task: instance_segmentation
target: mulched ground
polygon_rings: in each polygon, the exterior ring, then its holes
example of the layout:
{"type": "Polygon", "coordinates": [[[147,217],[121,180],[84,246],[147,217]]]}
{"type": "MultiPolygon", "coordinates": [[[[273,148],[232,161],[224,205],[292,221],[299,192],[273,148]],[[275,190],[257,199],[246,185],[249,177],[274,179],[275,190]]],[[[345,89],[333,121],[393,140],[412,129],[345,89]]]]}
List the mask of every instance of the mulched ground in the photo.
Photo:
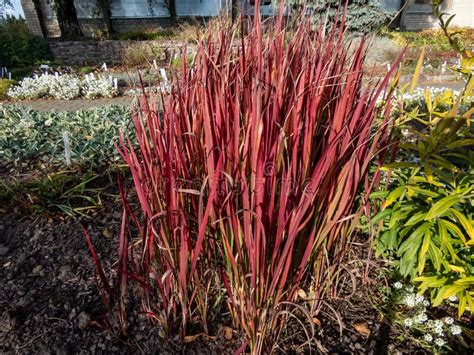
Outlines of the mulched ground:
{"type": "MultiPolygon", "coordinates": [[[[78,220],[27,214],[24,210],[14,209],[0,212],[0,353],[42,354],[71,353],[181,353],[185,354],[202,353],[230,353],[240,345],[238,339],[227,341],[222,334],[213,339],[199,337],[193,342],[181,345],[177,339],[163,340],[139,313],[137,300],[130,299],[128,339],[121,339],[98,327],[96,322],[103,310],[94,280],[94,268],[89,251],[78,220]]],[[[318,317],[321,326],[316,328],[316,340],[312,347],[312,352],[349,354],[424,353],[408,342],[400,342],[392,327],[370,303],[370,295],[377,293],[378,285],[374,283],[363,286],[361,282],[364,270],[356,262],[347,265],[347,272],[340,284],[340,298],[329,301],[318,317]],[[353,280],[358,285],[357,290],[353,291],[353,280]]],[[[105,270],[109,271],[116,257],[116,244],[115,239],[121,216],[121,205],[115,204],[106,207],[95,216],[93,222],[83,221],[90,231],[92,241],[102,261],[105,270]]],[[[281,353],[309,353],[307,346],[298,350],[298,344],[303,344],[306,339],[297,323],[289,325],[290,340],[281,344],[281,353]]],[[[367,245],[353,244],[354,257],[365,256],[367,245]]]]}

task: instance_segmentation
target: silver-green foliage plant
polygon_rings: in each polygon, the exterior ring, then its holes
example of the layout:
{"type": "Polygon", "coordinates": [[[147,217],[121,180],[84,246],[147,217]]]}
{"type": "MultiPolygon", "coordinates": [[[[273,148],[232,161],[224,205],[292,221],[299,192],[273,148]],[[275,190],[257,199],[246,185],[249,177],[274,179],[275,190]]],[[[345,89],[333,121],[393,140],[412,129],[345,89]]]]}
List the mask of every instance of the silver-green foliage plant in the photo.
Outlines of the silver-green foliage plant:
{"type": "Polygon", "coordinates": [[[57,164],[64,164],[64,133],[67,132],[71,148],[71,159],[73,164],[88,164],[99,165],[120,159],[116,150],[114,144],[118,140],[119,132],[125,130],[130,121],[131,114],[129,109],[118,105],[96,108],[75,112],[51,112],[37,111],[19,106],[8,106],[0,105],[0,156],[4,163],[20,164],[35,160],[42,162],[57,164]]]}

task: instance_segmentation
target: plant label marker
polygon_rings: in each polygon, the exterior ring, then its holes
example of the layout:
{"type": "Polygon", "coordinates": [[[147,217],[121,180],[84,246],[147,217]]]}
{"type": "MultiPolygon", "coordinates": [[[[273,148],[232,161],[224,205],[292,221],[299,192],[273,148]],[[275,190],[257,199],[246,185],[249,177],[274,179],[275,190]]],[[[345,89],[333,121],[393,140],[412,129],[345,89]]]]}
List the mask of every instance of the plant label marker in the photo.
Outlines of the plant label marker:
{"type": "Polygon", "coordinates": [[[107,67],[107,63],[106,65],[105,61],[101,67],[102,70],[107,71],[108,70],[107,67]]]}
{"type": "Polygon", "coordinates": [[[167,85],[168,81],[168,80],[166,72],[164,68],[161,68],[160,70],[160,74],[163,79],[167,85]]]}
{"type": "Polygon", "coordinates": [[[114,89],[117,90],[118,88],[118,80],[119,79],[115,78],[113,80],[114,85],[114,89]]]}
{"type": "Polygon", "coordinates": [[[153,63],[154,69],[158,69],[157,62],[155,58],[153,61],[153,63]]]}
{"type": "Polygon", "coordinates": [[[59,78],[59,73],[57,72],[55,72],[55,77],[58,78],[59,78]]]}
{"type": "Polygon", "coordinates": [[[46,64],[41,64],[40,67],[41,70],[46,70],[50,67],[46,64]]]}
{"type": "Polygon", "coordinates": [[[67,166],[71,165],[71,154],[70,143],[68,133],[66,130],[65,132],[63,132],[64,149],[65,157],[65,161],[67,166]]]}
{"type": "Polygon", "coordinates": [[[11,72],[8,72],[8,79],[11,80],[12,79],[12,75],[11,72]]]}

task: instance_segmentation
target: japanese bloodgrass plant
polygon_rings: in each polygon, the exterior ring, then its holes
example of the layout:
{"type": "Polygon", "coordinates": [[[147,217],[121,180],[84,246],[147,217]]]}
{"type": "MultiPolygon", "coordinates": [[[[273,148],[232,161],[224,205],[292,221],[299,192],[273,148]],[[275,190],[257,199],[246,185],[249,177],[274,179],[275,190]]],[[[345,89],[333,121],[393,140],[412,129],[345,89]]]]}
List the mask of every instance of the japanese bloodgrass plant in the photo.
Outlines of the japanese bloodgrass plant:
{"type": "MultiPolygon", "coordinates": [[[[200,323],[204,331],[210,331],[207,324],[211,314],[219,311],[225,297],[235,327],[242,331],[244,340],[238,351],[244,351],[248,345],[254,354],[273,350],[300,288],[312,289],[313,310],[318,310],[338,261],[343,254],[361,211],[353,209],[363,188],[370,190],[368,171],[373,161],[387,150],[390,97],[386,97],[386,110],[375,104],[377,98],[386,87],[390,77],[383,79],[377,87],[363,87],[365,46],[363,39],[354,54],[344,36],[344,15],[340,14],[329,32],[312,30],[307,18],[301,17],[294,28],[285,27],[282,13],[263,28],[257,5],[254,23],[242,23],[240,32],[223,24],[219,31],[210,31],[198,44],[194,65],[188,68],[184,54],[180,74],[173,79],[170,93],[164,97],[163,112],[158,112],[153,103],[143,104],[134,116],[135,133],[140,148],[134,149],[127,137],[120,140],[119,149],[132,174],[140,212],[136,215],[126,197],[123,227],[120,238],[119,293],[123,298],[128,279],[136,282],[144,313],[166,333],[172,332],[178,327],[184,337],[191,323],[200,323]]],[[[104,287],[104,298],[108,301],[113,293],[109,285],[104,287]]],[[[104,286],[109,284],[99,266],[99,275],[104,286]]],[[[121,320],[125,319],[122,299],[119,303],[121,320]]]]}

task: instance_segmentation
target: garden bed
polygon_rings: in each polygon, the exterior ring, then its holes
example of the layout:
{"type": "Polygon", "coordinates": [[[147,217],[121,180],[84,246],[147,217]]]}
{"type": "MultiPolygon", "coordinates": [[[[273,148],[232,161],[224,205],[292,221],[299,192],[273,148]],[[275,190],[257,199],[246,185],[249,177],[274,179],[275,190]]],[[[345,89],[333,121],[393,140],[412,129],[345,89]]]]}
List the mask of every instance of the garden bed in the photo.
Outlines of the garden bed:
{"type": "MultiPolygon", "coordinates": [[[[0,214],[0,249],[2,264],[0,271],[0,352],[31,353],[45,352],[66,353],[92,352],[123,353],[137,352],[154,353],[190,353],[230,353],[239,346],[239,339],[226,340],[223,332],[215,339],[199,336],[184,345],[177,339],[162,340],[159,335],[157,329],[149,326],[140,313],[136,299],[131,298],[127,307],[129,323],[128,338],[121,338],[100,328],[99,323],[104,312],[94,279],[94,267],[80,224],[88,226],[94,244],[106,271],[110,270],[117,257],[115,236],[118,231],[122,212],[119,204],[111,202],[94,217],[94,222],[37,215],[29,216],[19,209],[8,211],[3,210],[0,214]]],[[[412,353],[417,349],[416,345],[398,339],[399,335],[370,303],[370,295],[378,295],[381,285],[373,279],[367,287],[359,287],[354,291],[348,274],[340,292],[344,297],[329,302],[332,309],[325,307],[318,321],[316,343],[321,353],[324,349],[330,353],[376,353],[395,352],[412,353]]],[[[282,344],[283,349],[294,350],[295,345],[304,342],[304,334],[298,324],[290,324],[291,342],[282,344]]],[[[366,246],[355,242],[352,263],[355,257],[360,261],[365,259],[366,246]]],[[[364,268],[352,267],[351,275],[361,282],[364,268]]],[[[224,324],[214,325],[217,329],[224,324]]]]}
{"type": "MultiPolygon", "coordinates": [[[[160,73],[159,95],[141,96],[135,108],[106,107],[72,113],[42,112],[0,104],[0,288],[0,351],[20,353],[52,352],[157,353],[383,353],[452,352],[462,354],[473,350],[474,268],[473,261],[474,234],[472,157],[474,104],[471,93],[474,73],[466,52],[449,41],[461,59],[455,71],[469,83],[460,91],[417,88],[423,67],[423,53],[414,65],[412,83],[400,86],[402,55],[388,65],[381,81],[374,82],[374,72],[367,69],[367,49],[361,40],[354,49],[344,35],[344,21],[335,20],[327,35],[325,26],[314,32],[309,18],[303,17],[293,30],[282,15],[263,27],[257,5],[254,21],[244,35],[222,24],[206,34],[190,64],[168,80],[155,63],[147,63],[152,81],[160,73]]],[[[113,86],[110,78],[90,86],[94,78],[52,74],[39,78],[46,88],[36,96],[34,79],[26,79],[16,98],[94,96],[113,86]]]]}

